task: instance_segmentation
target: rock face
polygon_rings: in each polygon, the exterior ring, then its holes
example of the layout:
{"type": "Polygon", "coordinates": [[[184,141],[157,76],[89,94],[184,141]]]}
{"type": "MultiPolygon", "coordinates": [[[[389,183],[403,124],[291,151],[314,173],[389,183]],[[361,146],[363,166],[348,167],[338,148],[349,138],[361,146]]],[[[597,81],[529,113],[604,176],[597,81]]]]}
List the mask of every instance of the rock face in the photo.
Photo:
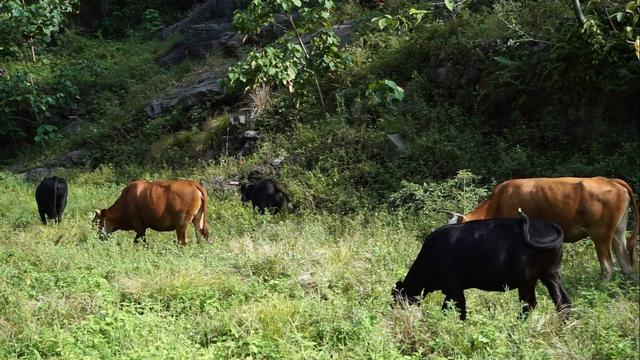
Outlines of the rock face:
{"type": "Polygon", "coordinates": [[[165,112],[169,109],[178,106],[184,109],[191,107],[201,102],[205,99],[216,101],[222,101],[225,97],[225,93],[221,88],[218,82],[219,78],[216,74],[207,74],[194,84],[190,86],[179,88],[162,99],[153,100],[143,109],[148,117],[155,117],[165,112]]]}
{"type": "Polygon", "coordinates": [[[190,13],[185,19],[162,30],[160,38],[165,40],[177,33],[182,36],[169,51],[157,60],[159,66],[168,67],[190,58],[198,58],[205,57],[213,52],[221,51],[227,55],[235,56],[242,43],[242,39],[240,35],[232,31],[232,22],[233,12],[242,6],[241,1],[231,0],[209,0],[190,13]]]}
{"type": "Polygon", "coordinates": [[[162,30],[160,36],[161,40],[165,40],[175,33],[187,33],[193,26],[208,22],[214,19],[232,19],[234,11],[242,7],[241,1],[233,0],[209,0],[192,11],[189,15],[179,22],[169,26],[162,30]]]}
{"type": "Polygon", "coordinates": [[[28,181],[37,181],[41,180],[46,177],[50,176],[59,171],[64,169],[63,168],[57,167],[50,168],[46,167],[38,167],[40,168],[35,168],[23,173],[17,174],[22,177],[28,181]]]}
{"type": "Polygon", "coordinates": [[[90,155],[89,151],[83,149],[74,150],[69,152],[65,154],[63,162],[68,166],[79,165],[85,165],[89,162],[90,155]]]}

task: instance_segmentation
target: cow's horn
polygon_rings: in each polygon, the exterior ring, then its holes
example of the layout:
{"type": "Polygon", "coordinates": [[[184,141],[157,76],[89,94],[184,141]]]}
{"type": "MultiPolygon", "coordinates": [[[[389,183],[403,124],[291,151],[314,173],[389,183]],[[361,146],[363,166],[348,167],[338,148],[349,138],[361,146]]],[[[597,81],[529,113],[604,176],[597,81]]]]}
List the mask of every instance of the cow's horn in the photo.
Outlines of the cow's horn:
{"type": "Polygon", "coordinates": [[[439,212],[445,213],[453,217],[461,217],[464,215],[456,212],[443,210],[439,210],[439,212]]]}
{"type": "Polygon", "coordinates": [[[241,184],[240,183],[239,181],[229,181],[228,184],[233,186],[237,186],[241,184]]]}

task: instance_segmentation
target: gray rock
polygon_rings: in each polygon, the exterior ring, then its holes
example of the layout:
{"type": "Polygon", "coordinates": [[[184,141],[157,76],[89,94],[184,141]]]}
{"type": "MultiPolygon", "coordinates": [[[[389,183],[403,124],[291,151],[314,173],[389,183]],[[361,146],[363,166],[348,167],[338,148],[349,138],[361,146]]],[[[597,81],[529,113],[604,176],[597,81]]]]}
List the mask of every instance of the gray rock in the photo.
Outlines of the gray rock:
{"type": "Polygon", "coordinates": [[[179,63],[187,59],[194,59],[206,57],[214,53],[225,49],[229,46],[230,40],[234,36],[229,34],[232,30],[232,26],[231,22],[226,22],[214,23],[211,22],[195,25],[187,32],[183,34],[182,38],[173,45],[164,55],[157,59],[157,63],[161,66],[166,68],[179,63]]]}
{"type": "MultiPolygon", "coordinates": [[[[353,36],[352,36],[355,29],[353,22],[345,22],[347,23],[332,26],[332,31],[340,38],[340,42],[339,47],[343,48],[350,43],[351,43],[353,36]]],[[[302,39],[306,46],[308,46],[313,38],[317,34],[315,31],[314,33],[303,35],[302,39]]]]}
{"type": "Polygon", "coordinates": [[[180,39],[161,57],[157,61],[160,66],[168,67],[189,59],[205,57],[215,52],[221,51],[230,56],[238,55],[238,48],[242,45],[242,37],[232,30],[233,11],[241,8],[244,2],[236,0],[209,0],[193,10],[189,15],[179,22],[169,26],[162,30],[160,37],[163,41],[176,34],[182,35],[180,39]]]}
{"type": "Polygon", "coordinates": [[[251,110],[247,109],[242,109],[237,111],[230,115],[230,120],[231,124],[236,126],[245,125],[251,122],[252,118],[252,114],[251,110]]]}
{"type": "Polygon", "coordinates": [[[213,19],[224,19],[228,22],[231,22],[234,10],[238,9],[242,7],[242,1],[232,0],[209,0],[196,8],[195,8],[182,20],[165,28],[161,31],[160,38],[161,40],[165,40],[175,33],[184,33],[190,30],[195,25],[201,24],[212,20],[213,19]]]}
{"type": "Polygon", "coordinates": [[[207,100],[219,101],[225,99],[225,93],[221,88],[218,82],[219,77],[214,74],[203,78],[193,85],[177,89],[172,93],[164,98],[151,101],[144,109],[145,112],[148,117],[154,117],[164,113],[168,110],[177,106],[185,109],[207,100]]]}
{"type": "Polygon", "coordinates": [[[343,47],[351,43],[353,39],[353,33],[355,29],[353,22],[348,22],[343,24],[333,26],[332,29],[340,39],[340,47],[343,47]]]}
{"type": "Polygon", "coordinates": [[[449,81],[451,77],[451,67],[447,66],[443,66],[438,68],[437,68],[434,73],[434,80],[438,83],[442,85],[447,84],[449,81]]]}
{"type": "Polygon", "coordinates": [[[51,176],[65,168],[59,167],[51,167],[53,168],[45,167],[38,167],[40,168],[35,168],[23,173],[17,175],[22,177],[28,181],[38,181],[46,177],[51,176]]]}
{"type": "Polygon", "coordinates": [[[18,173],[25,172],[27,169],[27,167],[22,164],[11,164],[13,165],[8,165],[4,167],[5,170],[14,173],[18,173]]]}
{"type": "Polygon", "coordinates": [[[279,168],[283,165],[285,158],[282,156],[281,156],[277,158],[272,160],[270,163],[271,166],[275,168],[279,168]]]}
{"type": "Polygon", "coordinates": [[[68,152],[65,156],[65,157],[68,161],[69,165],[85,165],[89,161],[90,155],[89,151],[82,149],[79,149],[68,152]]]}
{"type": "Polygon", "coordinates": [[[246,141],[256,141],[260,139],[260,136],[258,132],[254,130],[248,130],[244,132],[243,136],[246,141]]]}
{"type": "Polygon", "coordinates": [[[84,119],[78,118],[78,116],[69,116],[68,118],[72,121],[66,124],[60,131],[62,134],[69,135],[76,133],[80,129],[81,125],[85,122],[84,119]]]}

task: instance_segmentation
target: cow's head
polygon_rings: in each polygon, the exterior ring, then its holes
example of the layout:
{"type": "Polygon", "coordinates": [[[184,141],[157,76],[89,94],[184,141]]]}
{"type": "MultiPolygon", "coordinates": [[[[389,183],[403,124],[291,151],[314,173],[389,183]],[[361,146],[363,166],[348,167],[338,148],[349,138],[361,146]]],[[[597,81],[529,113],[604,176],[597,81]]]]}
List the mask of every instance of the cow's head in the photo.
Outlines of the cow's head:
{"type": "Polygon", "coordinates": [[[255,185],[251,183],[243,182],[242,182],[239,189],[241,194],[241,201],[244,203],[250,201],[250,196],[253,189],[255,185]]]}
{"type": "Polygon", "coordinates": [[[419,302],[419,298],[414,296],[410,297],[408,296],[405,289],[405,285],[402,281],[398,281],[395,286],[392,290],[392,296],[395,304],[399,303],[418,304],[419,302]]]}
{"type": "Polygon", "coordinates": [[[112,232],[114,231],[112,223],[108,220],[106,208],[101,210],[95,210],[94,216],[92,221],[92,225],[97,229],[99,238],[103,239],[112,232]]]}

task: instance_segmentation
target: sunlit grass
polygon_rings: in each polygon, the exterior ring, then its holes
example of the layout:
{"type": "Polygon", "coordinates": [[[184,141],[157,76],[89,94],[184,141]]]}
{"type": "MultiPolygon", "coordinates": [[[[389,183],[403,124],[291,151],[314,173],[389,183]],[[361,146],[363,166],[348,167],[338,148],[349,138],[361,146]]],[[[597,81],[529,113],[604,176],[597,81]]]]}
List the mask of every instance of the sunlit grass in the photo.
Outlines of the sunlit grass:
{"type": "Polygon", "coordinates": [[[563,280],[575,307],[566,322],[558,318],[544,286],[537,286],[539,306],[526,321],[519,320],[517,292],[495,293],[467,290],[469,320],[462,323],[453,311],[441,312],[442,293],[429,294],[419,307],[391,307],[390,289],[405,274],[421,245],[409,218],[399,221],[393,213],[355,214],[343,217],[320,213],[293,214],[288,216],[258,216],[242,205],[235,194],[211,191],[209,227],[214,241],[211,245],[176,246],[174,232],[160,233],[149,231],[147,246],[133,245],[133,233],[117,232],[107,241],[99,241],[89,223],[92,209],[110,205],[120,193],[128,175],[156,178],[186,176],[190,174],[149,173],[142,169],[115,169],[104,167],[92,173],[68,172],[69,202],[62,224],[45,227],[39,224],[33,193],[35,186],[3,172],[0,183],[0,357],[107,358],[396,358],[597,358],[630,359],[638,356],[638,284],[616,275],[611,282],[601,282],[593,245],[587,241],[566,245],[563,280]]]}

